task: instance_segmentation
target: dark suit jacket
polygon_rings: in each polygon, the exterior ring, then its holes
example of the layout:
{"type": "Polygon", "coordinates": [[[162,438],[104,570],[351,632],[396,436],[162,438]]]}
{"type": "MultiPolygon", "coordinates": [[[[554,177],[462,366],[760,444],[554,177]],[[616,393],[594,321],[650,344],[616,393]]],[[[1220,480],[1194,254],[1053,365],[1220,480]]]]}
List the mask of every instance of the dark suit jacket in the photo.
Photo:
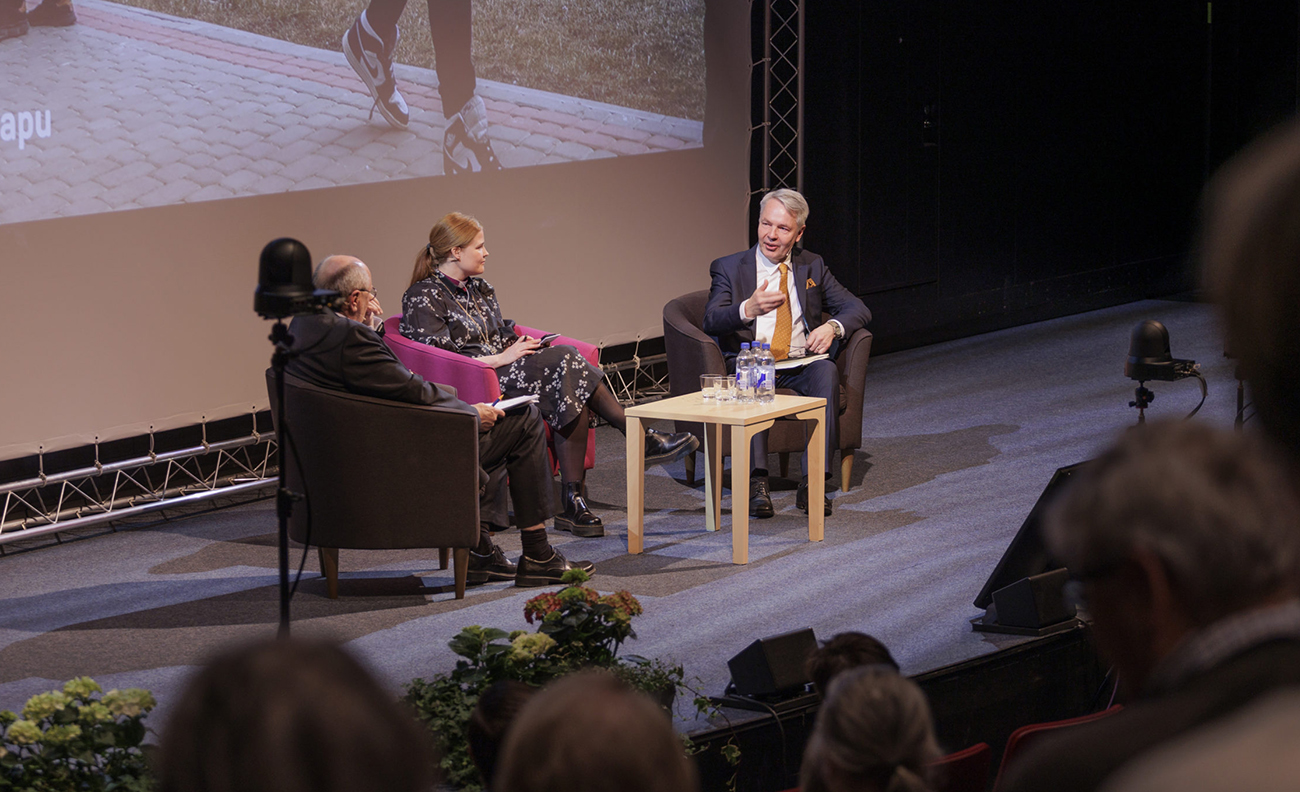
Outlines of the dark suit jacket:
{"type": "Polygon", "coordinates": [[[477,411],[445,390],[413,373],[402,364],[373,329],[328,310],[323,314],[296,316],[289,326],[294,339],[292,350],[294,354],[286,368],[287,373],[314,385],[374,397],[410,403],[461,408],[477,416],[477,411]]]}
{"type": "MultiPolygon", "coordinates": [[[[754,327],[756,320],[746,323],[740,318],[739,305],[751,296],[756,287],[756,264],[757,246],[745,251],[714,260],[710,266],[711,285],[703,322],[704,331],[716,337],[725,357],[731,358],[739,353],[741,343],[755,341],[754,327]]],[[[871,313],[862,301],[838,283],[821,257],[806,250],[793,255],[794,280],[806,333],[818,327],[823,312],[828,313],[844,327],[846,337],[865,326],[871,320],[871,313]]]]}
{"type": "Polygon", "coordinates": [[[1175,690],[1133,703],[1117,714],[1045,737],[1011,766],[1003,792],[1080,792],[1098,789],[1119,767],[1157,745],[1226,716],[1259,697],[1283,687],[1300,685],[1300,640],[1281,639],[1260,644],[1183,683],[1175,690]]]}

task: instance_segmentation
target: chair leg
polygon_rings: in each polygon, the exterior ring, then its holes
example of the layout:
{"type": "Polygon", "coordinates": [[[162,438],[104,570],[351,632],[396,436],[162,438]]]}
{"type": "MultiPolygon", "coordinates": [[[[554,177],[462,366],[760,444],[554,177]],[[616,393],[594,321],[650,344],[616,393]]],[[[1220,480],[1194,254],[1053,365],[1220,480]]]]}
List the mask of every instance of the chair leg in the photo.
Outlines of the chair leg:
{"type": "Polygon", "coordinates": [[[684,459],[687,486],[691,487],[695,486],[696,462],[696,453],[690,453],[684,459]]]}
{"type": "Polygon", "coordinates": [[[778,455],[780,476],[783,478],[787,478],[789,469],[789,452],[780,452],[778,455]]]}
{"type": "Polygon", "coordinates": [[[449,556],[449,548],[441,547],[439,550],[439,570],[445,570],[448,568],[449,556]]]}
{"type": "Polygon", "coordinates": [[[843,449],[841,452],[841,492],[848,492],[851,485],[851,477],[854,459],[853,449],[843,449]]]}
{"type": "Polygon", "coordinates": [[[318,547],[318,555],[321,571],[327,582],[327,594],[330,599],[338,599],[338,548],[318,547]]]}
{"type": "Polygon", "coordinates": [[[469,548],[454,548],[454,577],[455,599],[460,600],[464,599],[466,586],[469,556],[469,548]]]}

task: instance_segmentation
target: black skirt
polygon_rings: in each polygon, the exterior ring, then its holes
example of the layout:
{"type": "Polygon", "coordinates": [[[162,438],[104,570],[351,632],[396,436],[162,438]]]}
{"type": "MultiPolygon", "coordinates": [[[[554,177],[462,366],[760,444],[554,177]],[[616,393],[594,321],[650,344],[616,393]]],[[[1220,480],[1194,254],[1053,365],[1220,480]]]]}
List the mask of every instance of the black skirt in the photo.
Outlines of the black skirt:
{"type": "Polygon", "coordinates": [[[564,345],[547,347],[496,370],[503,395],[507,398],[530,394],[539,395],[538,408],[547,424],[557,431],[568,425],[578,417],[587,402],[603,380],[603,372],[586,360],[575,347],[564,345]]]}

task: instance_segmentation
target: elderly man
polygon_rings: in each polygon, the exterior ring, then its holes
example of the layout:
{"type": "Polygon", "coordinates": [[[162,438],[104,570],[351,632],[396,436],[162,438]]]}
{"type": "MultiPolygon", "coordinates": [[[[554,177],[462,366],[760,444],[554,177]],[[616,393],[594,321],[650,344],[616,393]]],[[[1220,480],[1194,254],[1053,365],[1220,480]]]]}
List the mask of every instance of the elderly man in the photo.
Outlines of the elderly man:
{"type": "Polygon", "coordinates": [[[1049,514],[1046,524],[1048,544],[1081,583],[1099,651],[1113,663],[1128,702],[1122,712],[1045,739],[1010,768],[1006,790],[1093,790],[1138,757],[1200,727],[1219,721],[1270,693],[1300,684],[1300,601],[1296,597],[1296,572],[1300,557],[1300,509],[1283,465],[1258,439],[1189,422],[1140,425],[1082,471],[1049,514]]]}
{"type": "MultiPolygon", "coordinates": [[[[778,373],[777,387],[791,389],[802,395],[827,399],[825,427],[826,457],[829,461],[838,439],[839,374],[834,359],[840,340],[868,324],[872,315],[862,301],[838,283],[820,256],[795,248],[804,232],[809,211],[805,198],[795,190],[781,189],[767,193],[761,200],[757,247],[715,260],[710,267],[711,287],[702,329],[716,337],[731,371],[742,343],[769,340],[776,361],[826,353],[830,357],[778,373]],[[826,323],[820,321],[823,310],[833,317],[826,323]]],[[[755,435],[751,448],[750,516],[770,517],[774,514],[767,477],[767,432],[755,435]]],[[[808,487],[806,474],[796,496],[796,506],[808,511],[808,487]]],[[[832,514],[829,498],[823,504],[826,516],[832,514]]]]}
{"type": "MultiPolygon", "coordinates": [[[[514,579],[517,586],[541,586],[559,582],[564,572],[575,566],[591,571],[590,562],[570,562],[547,542],[544,522],[552,513],[552,481],[546,453],[544,428],[538,413],[531,405],[522,414],[508,415],[489,404],[469,405],[410,371],[391,352],[375,329],[382,314],[368,266],[351,256],[331,256],[322,261],[312,277],[317,288],[339,291],[345,301],[341,311],[295,317],[289,327],[295,340],[287,373],[317,386],[410,403],[455,407],[479,415],[479,459],[485,483],[493,472],[503,467],[508,471],[510,491],[521,532],[523,553],[517,565],[510,562],[492,541],[487,526],[482,524],[478,546],[471,550],[467,583],[514,579]]],[[[436,465],[436,449],[429,449],[431,467],[436,465]]],[[[484,498],[489,500],[496,494],[485,491],[484,498]]]]}

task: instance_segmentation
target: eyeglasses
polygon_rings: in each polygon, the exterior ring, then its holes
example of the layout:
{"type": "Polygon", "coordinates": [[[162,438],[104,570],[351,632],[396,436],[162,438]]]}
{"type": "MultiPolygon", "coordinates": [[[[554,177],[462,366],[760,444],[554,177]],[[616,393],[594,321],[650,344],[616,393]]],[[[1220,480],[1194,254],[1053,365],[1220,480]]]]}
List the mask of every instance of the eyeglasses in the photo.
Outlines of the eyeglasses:
{"type": "Polygon", "coordinates": [[[364,292],[368,293],[376,299],[378,298],[378,293],[377,289],[369,288],[371,289],[357,289],[356,291],[364,292]]]}

